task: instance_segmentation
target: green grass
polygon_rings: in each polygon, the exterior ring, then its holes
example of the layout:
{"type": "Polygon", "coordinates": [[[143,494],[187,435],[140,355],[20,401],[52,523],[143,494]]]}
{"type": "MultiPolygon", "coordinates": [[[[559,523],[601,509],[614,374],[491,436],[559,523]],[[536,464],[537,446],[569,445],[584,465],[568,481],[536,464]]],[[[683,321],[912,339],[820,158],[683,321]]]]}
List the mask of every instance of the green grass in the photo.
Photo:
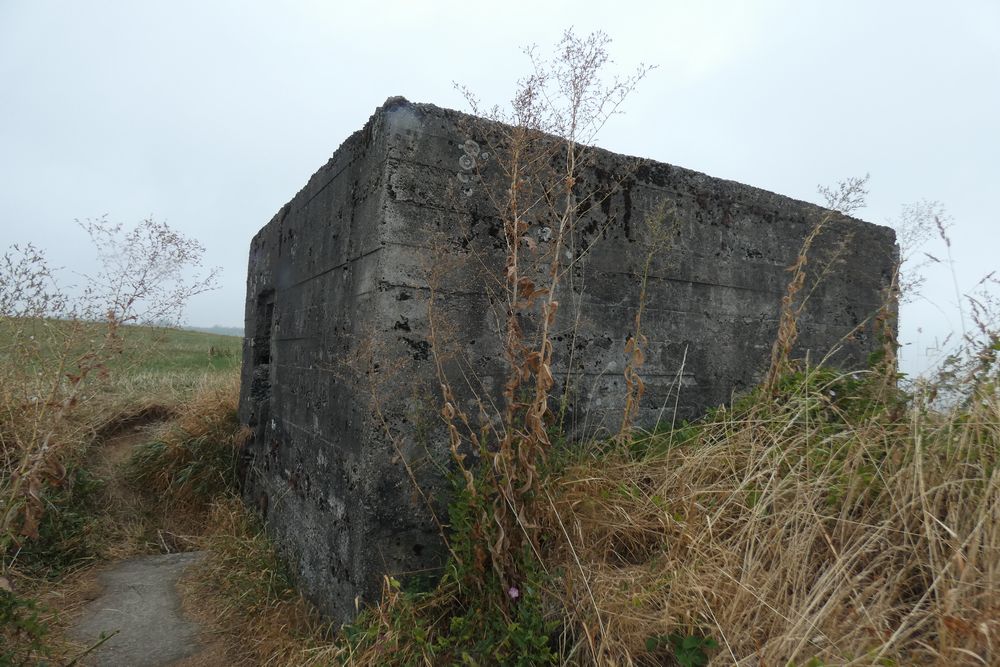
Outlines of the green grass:
{"type": "MultiPolygon", "coordinates": [[[[124,353],[108,367],[113,371],[128,367],[129,373],[188,371],[223,371],[238,368],[240,364],[242,337],[173,329],[138,326],[125,326],[121,331],[124,342],[124,353]]],[[[38,351],[32,354],[40,363],[50,360],[62,346],[68,337],[78,340],[78,344],[69,346],[72,351],[85,351],[90,341],[104,336],[106,332],[105,324],[72,323],[55,320],[17,320],[0,318],[0,358],[13,361],[17,350],[13,349],[13,343],[38,342],[38,351]]]]}
{"type": "Polygon", "coordinates": [[[91,474],[100,450],[94,446],[124,428],[183,412],[190,399],[214,387],[236,400],[236,377],[241,361],[241,338],[215,334],[135,326],[123,327],[118,333],[122,343],[113,354],[100,353],[103,364],[92,368],[77,392],[70,393],[70,377],[80,369],[82,355],[99,348],[107,333],[107,325],[53,320],[19,320],[0,318],[0,360],[5,364],[0,376],[0,439],[5,463],[0,470],[0,490],[13,490],[14,468],[40,455],[39,443],[46,438],[51,442],[46,455],[50,460],[39,475],[44,479],[35,512],[42,515],[38,538],[21,545],[19,563],[31,561],[36,570],[62,571],[66,565],[96,552],[86,532],[95,513],[88,480],[98,485],[107,483],[106,474],[91,474]],[[72,409],[61,416],[52,408],[40,407],[34,396],[52,396],[49,406],[67,402],[72,395],[72,409]],[[55,471],[48,478],[44,470],[55,471]]]}
{"type": "MultiPolygon", "coordinates": [[[[91,386],[79,412],[83,420],[98,429],[118,416],[155,404],[169,405],[185,398],[207,378],[238,372],[242,357],[242,341],[240,337],[164,328],[128,326],[121,329],[122,353],[106,355],[107,377],[102,379],[89,378],[91,386]]],[[[38,379],[42,392],[58,372],[60,361],[66,360],[65,376],[75,372],[78,358],[90,349],[107,334],[106,325],[52,320],[16,320],[0,318],[0,363],[7,364],[10,372],[0,373],[7,389],[24,395],[34,393],[27,388],[38,379]]]]}
{"type": "Polygon", "coordinates": [[[225,371],[238,368],[241,361],[241,347],[242,339],[238,337],[172,329],[157,330],[134,326],[127,334],[128,346],[136,351],[147,350],[145,354],[134,354],[139,363],[134,369],[135,373],[150,372],[163,373],[176,372],[225,371]]]}

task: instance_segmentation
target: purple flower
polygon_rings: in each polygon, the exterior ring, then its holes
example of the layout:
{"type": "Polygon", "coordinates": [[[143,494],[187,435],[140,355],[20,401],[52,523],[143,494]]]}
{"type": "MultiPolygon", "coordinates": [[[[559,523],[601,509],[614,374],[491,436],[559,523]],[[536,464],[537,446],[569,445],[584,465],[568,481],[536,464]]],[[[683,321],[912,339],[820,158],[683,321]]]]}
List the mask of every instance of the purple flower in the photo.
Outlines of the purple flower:
{"type": "Polygon", "coordinates": [[[512,600],[517,600],[520,596],[520,590],[516,587],[513,586],[508,589],[507,593],[512,600]]]}

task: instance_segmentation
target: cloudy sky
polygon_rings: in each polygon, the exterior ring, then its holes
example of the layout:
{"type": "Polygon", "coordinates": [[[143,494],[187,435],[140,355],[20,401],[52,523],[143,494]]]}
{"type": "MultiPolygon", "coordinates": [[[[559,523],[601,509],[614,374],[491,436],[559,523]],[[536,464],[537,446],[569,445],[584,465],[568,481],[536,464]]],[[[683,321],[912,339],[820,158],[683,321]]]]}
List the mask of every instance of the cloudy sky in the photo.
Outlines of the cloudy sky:
{"type": "MultiPolygon", "coordinates": [[[[191,303],[187,319],[194,325],[241,325],[248,241],[389,95],[465,109],[452,83],[466,84],[488,102],[504,102],[528,65],[521,47],[554,44],[567,26],[583,34],[599,28],[610,34],[615,62],[627,70],[641,61],[658,66],[597,140],[608,149],[664,161],[816,202],[816,186],[871,173],[869,206],[859,216],[885,225],[898,218],[902,205],[927,199],[943,202],[953,220],[953,253],[960,292],[998,265],[995,200],[1000,183],[1000,8],[998,0],[809,2],[804,0],[744,1],[557,2],[508,0],[501,4],[424,0],[365,2],[159,0],[0,0],[0,246],[34,240],[61,266],[85,266],[85,237],[73,220],[104,215],[127,224],[152,215],[201,240],[207,248],[207,263],[223,267],[222,288],[191,303]]],[[[911,366],[958,324],[951,271],[939,264],[923,299],[904,309],[902,327],[911,366]]],[[[941,247],[926,250],[943,258],[941,247]]]]}

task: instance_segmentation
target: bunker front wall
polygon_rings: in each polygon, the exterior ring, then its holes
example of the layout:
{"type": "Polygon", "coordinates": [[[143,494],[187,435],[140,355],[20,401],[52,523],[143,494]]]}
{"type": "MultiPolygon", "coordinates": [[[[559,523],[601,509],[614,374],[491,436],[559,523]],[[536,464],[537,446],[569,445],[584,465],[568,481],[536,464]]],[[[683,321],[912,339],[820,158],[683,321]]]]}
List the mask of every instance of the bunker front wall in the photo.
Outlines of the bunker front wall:
{"type": "MultiPolygon", "coordinates": [[[[293,565],[304,592],[334,619],[348,621],[355,613],[354,599],[375,600],[385,574],[433,573],[444,555],[438,526],[446,523],[451,457],[441,419],[439,367],[473,421],[496,420],[507,369],[499,334],[508,315],[502,277],[507,249],[496,193],[503,193],[508,127],[396,97],[380,108],[254,239],[250,254],[241,416],[255,431],[246,451],[246,498],[265,515],[268,529],[293,565]]],[[[554,410],[574,437],[600,436],[618,429],[625,397],[625,342],[636,333],[636,313],[644,303],[639,332],[646,340],[640,374],[646,386],[635,424],[644,427],[697,416],[759,382],[767,368],[791,265],[816,222],[827,221],[810,254],[796,354],[859,368],[876,344],[871,319],[884,301],[897,257],[892,231],[765,191],[660,163],[589,149],[572,189],[576,222],[557,248],[559,207],[532,211],[522,253],[525,269],[543,285],[554,253],[560,257],[559,307],[554,325],[554,410]]],[[[566,154],[554,151],[550,165],[555,175],[566,154]]],[[[527,333],[539,310],[523,312],[527,333]]]]}
{"type": "Polygon", "coordinates": [[[370,597],[378,590],[372,572],[397,570],[401,565],[382,547],[418,522],[407,521],[396,535],[398,502],[379,485],[402,486],[380,445],[380,428],[372,414],[366,350],[379,313],[380,229],[386,140],[378,134],[379,123],[372,123],[345,142],[333,157],[251,242],[246,309],[246,332],[240,409],[241,419],[253,429],[253,439],[245,450],[245,499],[264,516],[268,531],[291,564],[303,592],[333,618],[346,619],[354,614],[355,596],[370,597]],[[385,469],[390,479],[379,477],[385,469]]]}
{"type": "MultiPolygon", "coordinates": [[[[636,425],[650,427],[665,415],[690,419],[754,386],[764,377],[777,331],[780,307],[804,241],[819,222],[824,226],[810,249],[795,356],[860,369],[876,345],[872,318],[885,302],[897,258],[894,231],[766,191],[656,162],[588,148],[573,185],[577,218],[560,249],[559,311],[552,334],[558,395],[572,396],[566,423],[577,436],[599,435],[618,428],[624,397],[625,344],[636,332],[636,316],[642,298],[643,312],[638,332],[647,338],[640,372],[646,388],[636,425]]],[[[390,112],[397,128],[386,167],[387,198],[384,223],[396,243],[386,246],[385,303],[411,331],[429,332],[427,298],[397,302],[391,295],[425,294],[428,289],[428,263],[435,267],[435,313],[438,343],[456,349],[455,371],[480,394],[497,398],[507,373],[497,331],[507,317],[507,302],[497,294],[507,248],[495,198],[509,187],[503,167],[505,128],[428,105],[404,105],[390,112]]],[[[519,261],[523,267],[538,259],[537,284],[546,286],[562,203],[554,208],[528,212],[530,242],[521,245],[519,261]]],[[[565,154],[556,150],[549,182],[557,182],[565,154]]],[[[465,406],[470,414],[478,412],[470,391],[465,406]]],[[[525,317],[539,320],[539,307],[525,317]]]]}

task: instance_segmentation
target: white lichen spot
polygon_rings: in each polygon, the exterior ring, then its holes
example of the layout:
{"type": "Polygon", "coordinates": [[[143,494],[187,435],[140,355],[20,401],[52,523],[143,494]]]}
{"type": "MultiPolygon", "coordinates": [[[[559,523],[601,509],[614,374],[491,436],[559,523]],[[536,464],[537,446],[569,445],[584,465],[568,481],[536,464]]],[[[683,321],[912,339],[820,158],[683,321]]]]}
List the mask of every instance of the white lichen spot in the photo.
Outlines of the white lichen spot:
{"type": "Polygon", "coordinates": [[[538,237],[540,241],[545,242],[549,241],[552,235],[552,231],[550,227],[544,226],[546,227],[541,227],[538,231],[538,237]]]}
{"type": "Polygon", "coordinates": [[[483,151],[480,156],[481,159],[485,161],[489,159],[491,154],[487,151],[483,151]]]}
{"type": "Polygon", "coordinates": [[[474,158],[464,153],[459,159],[459,166],[464,170],[470,170],[474,168],[476,164],[476,162],[474,158]]]}
{"type": "Polygon", "coordinates": [[[459,181],[463,183],[469,183],[471,179],[469,175],[466,173],[458,173],[457,176],[459,181]]]}
{"type": "Polygon", "coordinates": [[[479,147],[478,143],[470,139],[465,141],[463,145],[463,149],[467,155],[474,158],[479,152],[479,147]]]}
{"type": "Polygon", "coordinates": [[[467,197],[471,197],[473,194],[473,189],[471,188],[467,188],[463,190],[463,194],[467,197]]]}

